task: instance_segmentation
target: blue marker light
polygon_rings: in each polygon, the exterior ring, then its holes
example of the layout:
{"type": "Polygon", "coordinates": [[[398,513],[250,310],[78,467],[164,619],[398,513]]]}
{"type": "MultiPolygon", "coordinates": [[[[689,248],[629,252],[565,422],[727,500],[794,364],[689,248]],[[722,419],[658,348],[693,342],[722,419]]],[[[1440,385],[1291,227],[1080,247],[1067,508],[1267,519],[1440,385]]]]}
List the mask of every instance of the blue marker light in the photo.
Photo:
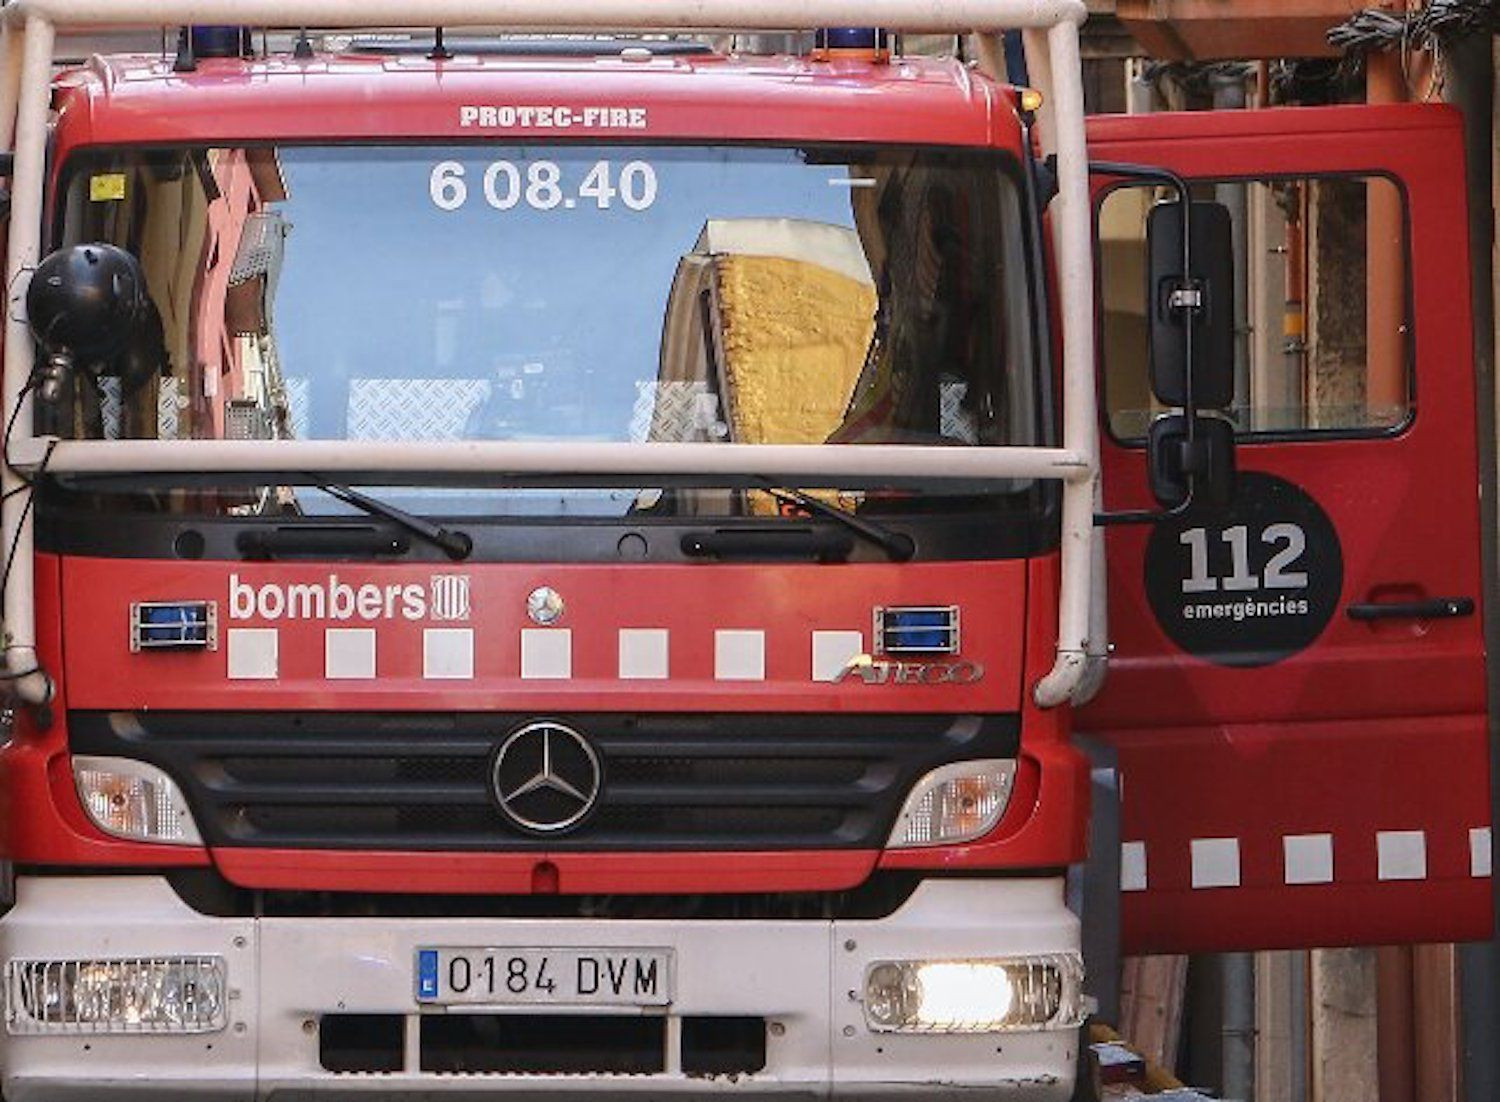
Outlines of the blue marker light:
{"type": "Polygon", "coordinates": [[[899,655],[910,654],[958,653],[960,647],[959,634],[959,615],[957,606],[918,606],[914,607],[885,607],[877,611],[878,647],[882,653],[899,655]]]}
{"type": "Polygon", "coordinates": [[[132,635],[136,649],[158,649],[203,648],[213,644],[214,622],[211,603],[200,601],[148,602],[132,606],[132,635]]]}
{"type": "Polygon", "coordinates": [[[897,611],[889,616],[886,626],[888,645],[894,643],[899,646],[927,650],[934,650],[946,647],[949,642],[950,628],[948,615],[942,611],[897,611]]]}

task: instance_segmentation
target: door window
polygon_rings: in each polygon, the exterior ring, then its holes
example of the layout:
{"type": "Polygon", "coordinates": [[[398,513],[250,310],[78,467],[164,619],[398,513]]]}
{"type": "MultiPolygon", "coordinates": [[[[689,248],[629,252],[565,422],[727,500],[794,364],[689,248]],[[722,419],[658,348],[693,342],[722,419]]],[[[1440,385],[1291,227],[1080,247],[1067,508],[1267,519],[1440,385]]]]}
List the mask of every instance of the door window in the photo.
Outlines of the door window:
{"type": "MultiPolygon", "coordinates": [[[[1232,214],[1235,248],[1235,403],[1228,413],[1240,437],[1316,434],[1382,434],[1401,430],[1414,413],[1407,313],[1407,252],[1402,190],[1388,177],[1327,176],[1230,181],[1196,186],[1195,197],[1223,202],[1232,214]]],[[[1153,416],[1162,411],[1151,396],[1147,375],[1145,223],[1151,207],[1171,194],[1152,187],[1127,186],[1107,191],[1097,211],[1105,404],[1111,433],[1124,442],[1141,439],[1153,416]]]]}

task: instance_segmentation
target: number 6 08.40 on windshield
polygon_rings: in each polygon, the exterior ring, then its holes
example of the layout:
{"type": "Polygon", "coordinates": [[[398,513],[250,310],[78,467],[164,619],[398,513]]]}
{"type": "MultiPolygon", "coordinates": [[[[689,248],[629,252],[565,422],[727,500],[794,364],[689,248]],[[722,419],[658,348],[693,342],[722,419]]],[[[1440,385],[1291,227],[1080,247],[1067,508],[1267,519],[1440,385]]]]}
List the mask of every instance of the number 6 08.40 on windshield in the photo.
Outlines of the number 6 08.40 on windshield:
{"type": "Polygon", "coordinates": [[[443,161],[431,168],[428,191],[433,204],[442,211],[455,212],[478,200],[498,212],[524,208],[539,211],[572,210],[591,205],[598,210],[623,209],[636,212],[648,210],[656,201],[658,186],[655,168],[648,162],[636,160],[617,166],[609,160],[598,160],[579,174],[555,161],[542,159],[519,164],[509,160],[496,160],[475,176],[461,161],[443,161]]]}

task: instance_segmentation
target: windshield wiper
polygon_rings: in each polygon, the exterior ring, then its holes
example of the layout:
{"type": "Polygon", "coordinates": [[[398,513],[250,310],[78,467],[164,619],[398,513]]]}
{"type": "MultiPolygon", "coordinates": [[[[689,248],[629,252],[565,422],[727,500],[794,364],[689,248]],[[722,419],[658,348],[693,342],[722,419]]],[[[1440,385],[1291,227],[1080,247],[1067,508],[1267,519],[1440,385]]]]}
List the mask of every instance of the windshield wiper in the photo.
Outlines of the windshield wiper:
{"type": "Polygon", "coordinates": [[[462,560],[469,556],[473,548],[473,541],[466,533],[451,530],[424,518],[406,512],[345,485],[309,476],[310,482],[331,496],[368,514],[389,520],[438,547],[453,560],[462,560]]]}
{"type": "Polygon", "coordinates": [[[908,535],[896,532],[830,504],[800,489],[765,484],[763,488],[780,502],[796,504],[811,513],[834,520],[884,550],[893,561],[904,562],[910,560],[915,552],[915,543],[908,535]]]}

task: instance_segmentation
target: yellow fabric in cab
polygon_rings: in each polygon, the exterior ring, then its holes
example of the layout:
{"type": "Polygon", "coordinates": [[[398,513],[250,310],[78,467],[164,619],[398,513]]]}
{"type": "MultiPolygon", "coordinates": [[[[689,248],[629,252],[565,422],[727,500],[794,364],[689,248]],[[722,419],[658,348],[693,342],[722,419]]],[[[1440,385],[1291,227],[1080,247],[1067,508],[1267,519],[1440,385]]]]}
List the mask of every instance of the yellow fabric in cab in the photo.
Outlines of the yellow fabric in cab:
{"type": "Polygon", "coordinates": [[[730,255],[716,257],[717,292],[732,441],[747,443],[810,444],[823,443],[841,423],[873,333],[877,299],[874,287],[814,263],[779,257],[730,255]]]}

